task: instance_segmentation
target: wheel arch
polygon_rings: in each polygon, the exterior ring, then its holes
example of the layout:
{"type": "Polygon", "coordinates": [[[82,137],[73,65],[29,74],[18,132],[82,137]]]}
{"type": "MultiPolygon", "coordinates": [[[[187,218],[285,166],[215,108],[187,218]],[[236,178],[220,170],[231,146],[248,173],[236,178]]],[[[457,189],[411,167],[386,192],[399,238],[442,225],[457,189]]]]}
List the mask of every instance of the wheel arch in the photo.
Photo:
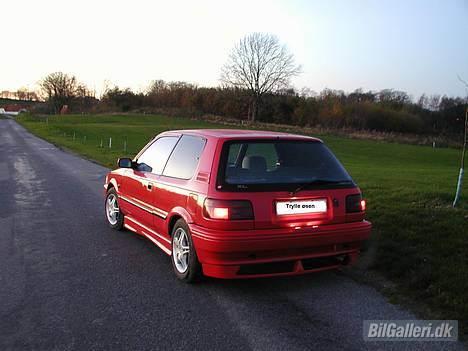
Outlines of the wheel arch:
{"type": "Polygon", "coordinates": [[[172,231],[176,222],[180,219],[182,219],[188,224],[193,222],[192,216],[182,207],[176,207],[168,214],[167,225],[167,231],[169,236],[172,236],[172,231]]]}
{"type": "Polygon", "coordinates": [[[116,179],[115,178],[111,178],[108,183],[107,186],[107,190],[108,192],[111,188],[115,188],[115,189],[118,193],[118,184],[116,179]]]}

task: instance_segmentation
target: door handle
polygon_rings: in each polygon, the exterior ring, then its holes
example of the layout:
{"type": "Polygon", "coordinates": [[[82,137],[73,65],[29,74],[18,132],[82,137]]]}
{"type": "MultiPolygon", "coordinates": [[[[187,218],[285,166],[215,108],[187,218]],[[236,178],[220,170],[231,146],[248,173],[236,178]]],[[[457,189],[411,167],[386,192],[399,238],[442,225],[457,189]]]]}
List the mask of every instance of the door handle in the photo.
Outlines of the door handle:
{"type": "Polygon", "coordinates": [[[146,184],[146,187],[148,191],[152,191],[153,185],[153,183],[149,182],[146,184]]]}

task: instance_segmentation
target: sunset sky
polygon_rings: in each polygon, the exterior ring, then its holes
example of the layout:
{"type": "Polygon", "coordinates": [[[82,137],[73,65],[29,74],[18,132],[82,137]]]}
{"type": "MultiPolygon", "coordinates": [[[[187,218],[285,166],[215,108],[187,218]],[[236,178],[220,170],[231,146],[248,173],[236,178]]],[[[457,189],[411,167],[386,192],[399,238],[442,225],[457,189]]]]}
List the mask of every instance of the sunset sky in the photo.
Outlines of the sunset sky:
{"type": "Polygon", "coordinates": [[[151,80],[162,79],[169,81],[180,80],[209,86],[218,84],[220,70],[232,46],[244,35],[256,31],[273,33],[288,47],[302,67],[303,73],[293,80],[293,87],[300,89],[306,86],[318,92],[326,87],[351,91],[357,88],[375,90],[390,88],[407,91],[417,98],[422,92],[454,95],[466,95],[465,89],[457,78],[457,74],[468,80],[468,0],[432,1],[233,1],[127,1],[77,0],[59,1],[45,0],[7,1],[1,3],[2,45],[0,63],[0,90],[15,90],[21,87],[35,88],[35,83],[48,73],[59,71],[74,74],[91,88],[101,92],[105,82],[138,90],[145,89],[151,80]]]}

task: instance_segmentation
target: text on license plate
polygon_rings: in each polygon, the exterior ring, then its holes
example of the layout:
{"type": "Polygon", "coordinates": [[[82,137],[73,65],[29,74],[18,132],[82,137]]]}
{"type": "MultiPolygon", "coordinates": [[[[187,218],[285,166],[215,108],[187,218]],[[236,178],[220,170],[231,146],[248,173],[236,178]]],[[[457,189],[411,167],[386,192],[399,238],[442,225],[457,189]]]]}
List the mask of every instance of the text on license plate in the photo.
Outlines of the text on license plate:
{"type": "Polygon", "coordinates": [[[276,213],[279,215],[297,214],[316,213],[322,213],[327,211],[327,203],[326,199],[319,199],[315,200],[291,201],[280,201],[276,202],[276,213]]]}

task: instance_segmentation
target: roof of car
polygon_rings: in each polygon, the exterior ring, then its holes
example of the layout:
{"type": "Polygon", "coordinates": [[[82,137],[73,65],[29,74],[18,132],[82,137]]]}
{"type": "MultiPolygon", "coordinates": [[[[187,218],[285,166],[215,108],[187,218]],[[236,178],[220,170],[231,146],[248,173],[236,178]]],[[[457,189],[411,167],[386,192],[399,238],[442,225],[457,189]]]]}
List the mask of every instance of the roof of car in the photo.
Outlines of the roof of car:
{"type": "Polygon", "coordinates": [[[169,133],[194,134],[203,136],[216,138],[223,139],[262,138],[275,138],[282,137],[288,139],[308,140],[315,141],[321,141],[320,139],[308,136],[279,132],[257,130],[231,129],[192,129],[188,130],[173,130],[169,133]]]}

